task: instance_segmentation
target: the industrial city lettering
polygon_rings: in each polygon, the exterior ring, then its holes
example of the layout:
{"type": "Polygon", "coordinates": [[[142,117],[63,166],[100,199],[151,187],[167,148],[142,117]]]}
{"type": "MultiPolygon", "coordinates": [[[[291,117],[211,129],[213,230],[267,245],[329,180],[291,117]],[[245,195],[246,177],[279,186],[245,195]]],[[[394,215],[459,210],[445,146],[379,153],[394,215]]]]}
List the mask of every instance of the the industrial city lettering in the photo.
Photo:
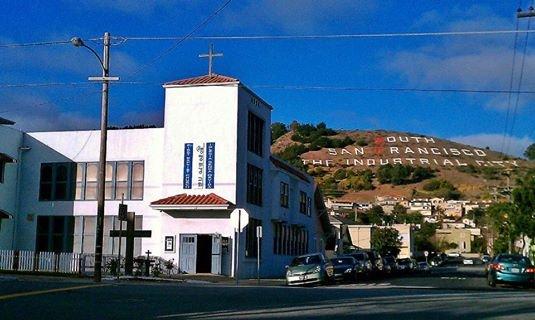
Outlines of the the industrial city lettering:
{"type": "Polygon", "coordinates": [[[386,137],[374,137],[372,146],[362,147],[349,146],[344,148],[328,148],[327,153],[331,156],[340,156],[340,159],[302,159],[303,163],[328,167],[337,164],[348,166],[377,166],[391,164],[430,165],[445,166],[467,166],[470,164],[478,166],[493,167],[508,167],[513,166],[518,167],[517,160],[490,161],[485,158],[488,154],[484,150],[476,148],[467,148],[437,147],[434,138],[415,136],[388,136],[386,137]],[[394,143],[398,144],[396,146],[388,145],[394,143]],[[472,161],[465,160],[473,157],[472,161]],[[411,144],[403,146],[406,142],[411,144]]]}

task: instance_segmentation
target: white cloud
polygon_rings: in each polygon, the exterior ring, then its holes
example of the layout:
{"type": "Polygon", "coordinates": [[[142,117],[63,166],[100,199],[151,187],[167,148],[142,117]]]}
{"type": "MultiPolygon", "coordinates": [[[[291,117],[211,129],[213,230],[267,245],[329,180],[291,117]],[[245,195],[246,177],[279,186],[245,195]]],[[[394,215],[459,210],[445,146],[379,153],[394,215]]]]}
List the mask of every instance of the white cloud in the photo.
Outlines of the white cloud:
{"type": "MultiPolygon", "coordinates": [[[[385,57],[384,67],[388,71],[396,74],[412,86],[423,87],[438,87],[495,90],[508,90],[512,65],[513,49],[513,35],[505,36],[464,36],[433,39],[433,44],[391,53],[385,57]]],[[[427,12],[416,22],[415,27],[430,30],[449,30],[453,31],[502,30],[514,30],[513,21],[497,15],[486,8],[481,6],[474,6],[463,11],[453,8],[450,12],[439,14],[434,11],[427,12]]],[[[525,58],[524,75],[522,87],[524,90],[535,85],[535,78],[531,73],[535,68],[535,53],[528,52],[525,58]]],[[[494,109],[507,110],[507,93],[499,96],[482,96],[482,106],[494,109]]],[[[517,88],[522,57],[521,52],[524,35],[520,34],[518,44],[516,65],[513,89],[517,88]]],[[[527,98],[522,97],[519,105],[520,109],[527,104],[527,98]]]]}
{"type": "Polygon", "coordinates": [[[248,29],[262,27],[269,27],[275,30],[293,32],[310,33],[316,31],[325,31],[327,28],[350,19],[354,20],[367,15],[376,8],[378,4],[370,1],[352,0],[326,0],[322,1],[310,0],[293,0],[289,1],[273,0],[255,0],[246,5],[236,6],[230,8],[225,12],[226,24],[236,27],[241,27],[243,30],[248,29]]]}
{"type": "Polygon", "coordinates": [[[98,127],[99,119],[90,117],[83,112],[61,111],[54,102],[44,97],[32,94],[18,93],[19,94],[3,95],[2,102],[3,110],[9,110],[3,114],[3,116],[16,122],[16,127],[24,131],[30,132],[37,131],[74,130],[94,129],[98,127]]]}
{"type": "Polygon", "coordinates": [[[98,10],[107,9],[131,15],[146,16],[158,11],[165,11],[174,7],[182,6],[193,3],[195,1],[175,0],[117,0],[80,0],[76,3],[88,10],[98,10]]]}
{"type": "MultiPolygon", "coordinates": [[[[483,148],[489,147],[490,149],[498,152],[502,150],[503,138],[504,138],[502,134],[490,133],[481,133],[470,135],[453,137],[448,139],[453,141],[483,148]]],[[[528,146],[535,142],[534,140],[527,136],[522,137],[506,136],[503,150],[505,153],[520,157],[522,157],[524,152],[528,146]]]]}

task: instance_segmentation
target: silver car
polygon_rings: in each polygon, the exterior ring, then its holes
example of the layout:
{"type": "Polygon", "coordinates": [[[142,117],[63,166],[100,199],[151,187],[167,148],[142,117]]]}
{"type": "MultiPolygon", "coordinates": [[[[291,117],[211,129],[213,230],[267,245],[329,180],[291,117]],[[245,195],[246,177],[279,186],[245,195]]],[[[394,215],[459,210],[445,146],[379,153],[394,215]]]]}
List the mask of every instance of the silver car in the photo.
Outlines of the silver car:
{"type": "Polygon", "coordinates": [[[299,256],[293,259],[290,265],[286,267],[286,284],[290,286],[292,285],[313,284],[320,284],[333,281],[334,274],[332,263],[321,253],[313,253],[315,254],[310,254],[299,256]]]}

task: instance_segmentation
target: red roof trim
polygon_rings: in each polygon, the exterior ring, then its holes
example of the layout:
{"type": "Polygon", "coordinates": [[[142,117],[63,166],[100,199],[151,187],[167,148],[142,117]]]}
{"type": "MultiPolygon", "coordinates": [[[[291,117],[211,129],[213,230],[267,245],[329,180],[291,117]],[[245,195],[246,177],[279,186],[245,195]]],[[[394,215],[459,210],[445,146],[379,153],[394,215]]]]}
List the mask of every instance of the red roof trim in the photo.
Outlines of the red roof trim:
{"type": "Polygon", "coordinates": [[[177,80],[165,83],[164,86],[184,86],[199,85],[216,84],[235,83],[239,83],[238,79],[226,76],[215,74],[210,75],[206,75],[190,78],[177,80]]]}
{"type": "Polygon", "coordinates": [[[213,193],[205,195],[193,195],[181,194],[165,198],[152,202],[151,205],[166,205],[187,206],[204,205],[211,206],[228,206],[233,205],[231,202],[213,193]]]}

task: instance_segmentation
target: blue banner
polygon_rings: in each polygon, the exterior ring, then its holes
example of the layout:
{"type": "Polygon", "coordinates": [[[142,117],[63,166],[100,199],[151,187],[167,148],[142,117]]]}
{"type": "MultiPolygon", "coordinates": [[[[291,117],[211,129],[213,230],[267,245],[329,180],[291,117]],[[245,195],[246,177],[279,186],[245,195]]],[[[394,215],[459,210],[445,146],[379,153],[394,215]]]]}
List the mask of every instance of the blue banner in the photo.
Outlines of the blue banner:
{"type": "Polygon", "coordinates": [[[186,189],[192,189],[192,173],[193,151],[193,143],[185,143],[184,150],[184,157],[183,178],[183,188],[186,189]]]}
{"type": "Polygon", "coordinates": [[[210,142],[206,144],[206,159],[205,182],[205,188],[208,189],[214,189],[215,181],[215,142],[210,142]]]}

